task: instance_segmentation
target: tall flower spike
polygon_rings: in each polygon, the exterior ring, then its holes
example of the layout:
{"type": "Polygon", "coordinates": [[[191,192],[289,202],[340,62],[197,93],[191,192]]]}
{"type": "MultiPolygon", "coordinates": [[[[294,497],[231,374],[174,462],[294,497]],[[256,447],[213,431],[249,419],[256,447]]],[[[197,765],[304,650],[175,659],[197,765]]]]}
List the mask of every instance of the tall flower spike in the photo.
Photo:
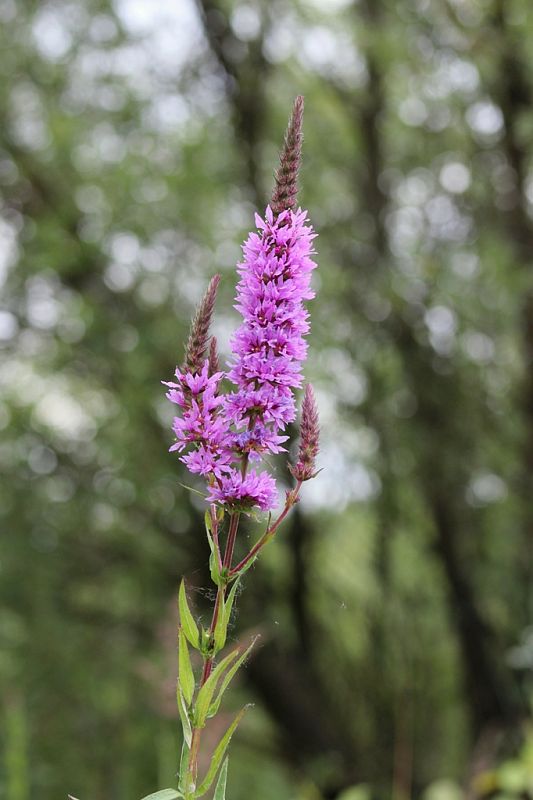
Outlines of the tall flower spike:
{"type": "Polygon", "coordinates": [[[295,100],[285,137],[283,150],[280,155],[280,166],[275,174],[275,186],[273,192],[271,206],[273,213],[277,215],[286,210],[295,210],[298,188],[298,173],[301,160],[301,150],[303,137],[302,128],[304,105],[304,98],[300,94],[295,100]]]}
{"type": "Polygon", "coordinates": [[[311,385],[307,384],[305,390],[302,406],[301,433],[301,437],[298,460],[295,466],[289,466],[290,471],[297,480],[301,481],[305,481],[315,477],[315,460],[319,450],[319,420],[316,402],[313,390],[311,385]]]}
{"type": "Polygon", "coordinates": [[[211,280],[200,304],[192,321],[189,336],[185,350],[185,358],[183,366],[183,372],[197,373],[202,369],[208,345],[209,329],[221,277],[218,273],[211,280]]]}

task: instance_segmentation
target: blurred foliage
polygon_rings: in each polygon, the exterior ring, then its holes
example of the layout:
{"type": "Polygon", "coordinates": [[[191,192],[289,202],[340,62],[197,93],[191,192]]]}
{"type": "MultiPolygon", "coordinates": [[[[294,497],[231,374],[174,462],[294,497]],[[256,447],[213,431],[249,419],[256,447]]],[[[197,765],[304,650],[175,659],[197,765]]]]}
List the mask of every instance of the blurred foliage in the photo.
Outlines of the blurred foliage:
{"type": "Polygon", "coordinates": [[[225,352],[236,317],[232,304],[239,244],[269,195],[279,144],[294,94],[306,95],[305,147],[301,197],[321,235],[308,374],[318,389],[323,429],[322,474],[307,490],[300,510],[248,579],[232,637],[261,628],[264,644],[233,691],[233,706],[252,696],[257,704],[235,739],[227,793],[234,800],[389,798],[460,792],[467,797],[531,797],[530,753],[523,739],[531,702],[533,568],[533,172],[533,21],[528,0],[246,0],[155,0],[4,0],[0,4],[0,472],[0,681],[4,722],[0,731],[0,795],[8,800],[54,800],[71,792],[82,800],[135,800],[156,786],[172,786],[180,748],[174,703],[176,599],[180,575],[187,575],[199,613],[206,613],[207,552],[198,500],[180,487],[182,467],[169,453],[171,412],[160,386],[180,359],[190,314],[214,270],[224,273],[214,330],[225,352]]]}

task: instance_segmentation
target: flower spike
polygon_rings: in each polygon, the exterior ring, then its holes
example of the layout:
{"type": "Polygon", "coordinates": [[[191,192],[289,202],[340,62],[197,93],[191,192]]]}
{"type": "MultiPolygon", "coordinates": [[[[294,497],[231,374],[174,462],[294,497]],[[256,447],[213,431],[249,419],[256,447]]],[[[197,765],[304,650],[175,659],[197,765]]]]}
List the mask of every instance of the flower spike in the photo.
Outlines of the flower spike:
{"type": "Polygon", "coordinates": [[[285,137],[283,149],[280,155],[280,166],[275,174],[275,186],[273,192],[271,204],[272,211],[277,215],[287,210],[295,211],[298,188],[297,178],[301,160],[301,152],[303,137],[302,129],[304,105],[304,98],[300,94],[295,100],[285,137]]]}
{"type": "Polygon", "coordinates": [[[293,466],[289,466],[290,471],[297,480],[302,482],[315,477],[315,460],[319,450],[319,419],[315,396],[311,385],[307,384],[305,390],[302,406],[301,437],[297,464],[293,466]]]}
{"type": "Polygon", "coordinates": [[[220,282],[221,277],[218,273],[211,280],[200,304],[192,321],[188,340],[185,351],[185,358],[183,368],[184,372],[198,373],[202,368],[208,344],[209,328],[214,309],[218,287],[220,282]]]}

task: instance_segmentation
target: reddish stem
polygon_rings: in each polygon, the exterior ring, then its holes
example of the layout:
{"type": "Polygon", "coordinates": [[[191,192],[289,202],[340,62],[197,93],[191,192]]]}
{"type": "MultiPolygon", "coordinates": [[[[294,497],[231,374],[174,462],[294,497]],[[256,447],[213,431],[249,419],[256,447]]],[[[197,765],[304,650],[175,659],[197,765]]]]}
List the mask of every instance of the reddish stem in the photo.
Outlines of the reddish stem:
{"type": "Polygon", "coordinates": [[[298,495],[303,481],[298,481],[294,490],[287,495],[287,499],[283,510],[277,519],[267,530],[249,552],[229,573],[230,578],[236,576],[258,553],[267,542],[275,533],[279,526],[283,521],[294,504],[299,500],[298,495]]]}
{"type": "Polygon", "coordinates": [[[231,565],[236,538],[240,517],[239,512],[234,512],[231,517],[225,553],[223,563],[223,568],[230,569],[231,565]]]}

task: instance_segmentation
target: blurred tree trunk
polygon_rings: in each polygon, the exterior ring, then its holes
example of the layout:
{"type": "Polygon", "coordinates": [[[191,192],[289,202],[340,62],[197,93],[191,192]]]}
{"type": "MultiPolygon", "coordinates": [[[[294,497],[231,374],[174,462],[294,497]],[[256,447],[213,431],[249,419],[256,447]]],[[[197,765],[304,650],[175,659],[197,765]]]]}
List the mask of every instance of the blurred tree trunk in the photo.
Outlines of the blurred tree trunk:
{"type": "Polygon", "coordinates": [[[526,195],[529,157],[525,135],[520,126],[524,114],[531,111],[533,103],[533,93],[521,52],[522,44],[518,38],[517,30],[508,25],[508,10],[503,0],[498,0],[495,8],[493,30],[500,58],[495,97],[503,113],[504,125],[503,147],[507,161],[511,169],[512,182],[506,208],[499,213],[506,226],[509,240],[514,251],[517,267],[526,277],[521,311],[523,346],[523,357],[522,410],[524,422],[524,434],[522,448],[522,473],[519,479],[519,489],[523,510],[523,549],[519,554],[517,569],[523,576],[523,589],[524,601],[521,622],[524,627],[530,624],[533,617],[533,377],[533,223],[527,207],[526,195]]]}
{"type": "MultiPolygon", "coordinates": [[[[372,669],[375,676],[375,695],[373,699],[377,745],[376,750],[382,757],[377,771],[385,784],[394,782],[393,752],[395,748],[395,729],[394,708],[399,704],[395,695],[397,688],[390,679],[391,667],[391,651],[388,645],[388,637],[391,630],[391,599],[394,593],[391,557],[391,549],[398,516],[395,500],[396,479],[391,469],[388,420],[383,416],[381,399],[387,396],[382,377],[377,370],[371,368],[368,375],[368,395],[365,404],[365,414],[371,427],[377,430],[380,440],[380,478],[382,487],[377,506],[377,526],[374,561],[377,595],[370,635],[372,669]]],[[[380,282],[390,266],[390,253],[385,223],[385,218],[388,199],[380,184],[380,176],[386,164],[381,124],[385,111],[385,75],[376,48],[380,31],[385,21],[385,10],[380,0],[365,0],[354,4],[354,12],[362,22],[366,33],[364,50],[368,79],[364,95],[360,102],[354,102],[353,96],[345,96],[344,101],[360,131],[361,141],[361,163],[356,166],[357,179],[354,189],[365,211],[372,219],[372,235],[368,241],[372,255],[371,262],[365,265],[367,281],[379,291],[380,282]]],[[[353,295],[350,300],[355,308],[359,304],[353,295]]],[[[355,287],[358,281],[350,281],[351,287],[355,287]]]]}
{"type": "Polygon", "coordinates": [[[263,29],[255,40],[244,43],[233,32],[226,7],[217,0],[196,0],[203,23],[205,34],[223,77],[233,117],[236,138],[243,153],[243,176],[245,185],[252,191],[252,200],[258,208],[262,201],[258,171],[258,145],[262,139],[266,115],[266,88],[270,64],[263,55],[264,28],[265,22],[265,6],[261,4],[263,29]]]}
{"type": "MultiPolygon", "coordinates": [[[[447,471],[447,460],[436,457],[436,441],[449,451],[463,452],[464,444],[448,421],[452,389],[451,383],[435,372],[424,346],[418,343],[402,313],[394,309],[386,324],[397,344],[411,387],[420,407],[414,419],[413,441],[423,442],[424,453],[420,465],[421,486],[433,521],[436,537],[436,552],[442,564],[447,583],[451,614],[460,647],[467,699],[475,738],[489,725],[501,725],[506,728],[515,721],[519,706],[509,672],[496,661],[497,647],[493,633],[483,617],[469,572],[458,545],[466,534],[462,515],[456,511],[464,502],[465,485],[447,471]],[[441,384],[441,391],[433,390],[436,383],[441,384]]],[[[366,98],[359,108],[359,122],[363,145],[364,164],[361,193],[367,211],[372,214],[374,225],[373,247],[376,254],[375,268],[390,262],[384,219],[387,200],[380,186],[380,177],[386,167],[380,119],[384,113],[383,75],[380,60],[376,59],[370,46],[365,54],[369,78],[366,98]]],[[[371,43],[383,24],[380,3],[355,4],[369,30],[367,41],[371,43]]],[[[378,574],[386,581],[386,543],[389,537],[385,526],[381,523],[377,554],[378,574]]],[[[389,507],[388,488],[379,503],[389,507]]],[[[533,462],[533,434],[528,452],[529,462],[533,462]]],[[[533,378],[531,383],[532,433],[533,429],[533,378]]],[[[531,324],[531,355],[533,361],[533,324],[531,324]]],[[[389,473],[384,479],[394,481],[394,476],[389,473]]]]}

